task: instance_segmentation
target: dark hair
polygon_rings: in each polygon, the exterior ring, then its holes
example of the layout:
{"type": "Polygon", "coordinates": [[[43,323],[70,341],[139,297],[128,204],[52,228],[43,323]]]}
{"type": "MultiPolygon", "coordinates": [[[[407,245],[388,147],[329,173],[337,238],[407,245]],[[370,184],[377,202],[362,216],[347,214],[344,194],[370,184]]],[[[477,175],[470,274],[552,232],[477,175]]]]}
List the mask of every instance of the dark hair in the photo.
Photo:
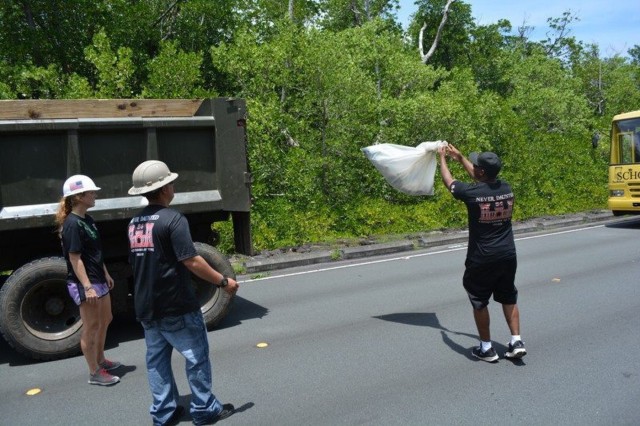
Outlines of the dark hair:
{"type": "Polygon", "coordinates": [[[155,190],[145,194],[143,194],[148,200],[152,200],[157,199],[162,189],[162,187],[155,190]]]}

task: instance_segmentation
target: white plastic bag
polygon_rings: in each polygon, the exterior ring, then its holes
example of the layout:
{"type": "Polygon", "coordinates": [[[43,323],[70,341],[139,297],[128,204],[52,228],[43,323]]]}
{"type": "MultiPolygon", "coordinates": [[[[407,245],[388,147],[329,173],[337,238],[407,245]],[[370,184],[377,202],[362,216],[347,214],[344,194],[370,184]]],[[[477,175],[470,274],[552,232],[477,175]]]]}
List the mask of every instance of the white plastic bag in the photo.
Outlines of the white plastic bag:
{"type": "Polygon", "coordinates": [[[410,195],[433,195],[435,172],[438,164],[437,155],[437,149],[441,146],[447,146],[447,141],[433,141],[431,142],[423,142],[416,147],[412,147],[387,143],[374,145],[361,149],[367,157],[393,188],[410,195]]]}

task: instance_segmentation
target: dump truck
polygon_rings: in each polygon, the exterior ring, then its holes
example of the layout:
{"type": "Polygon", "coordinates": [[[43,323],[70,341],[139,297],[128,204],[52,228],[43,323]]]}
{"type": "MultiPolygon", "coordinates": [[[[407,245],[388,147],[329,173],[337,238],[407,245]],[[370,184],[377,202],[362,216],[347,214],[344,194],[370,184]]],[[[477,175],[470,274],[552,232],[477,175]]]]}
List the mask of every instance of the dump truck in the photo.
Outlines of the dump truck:
{"type": "MultiPolygon", "coordinates": [[[[0,101],[0,332],[9,345],[22,354],[38,360],[59,359],[79,353],[82,324],[78,309],[67,292],[66,283],[67,272],[54,219],[62,194],[63,183],[70,175],[81,174],[91,177],[100,189],[95,206],[87,212],[96,220],[101,237],[106,265],[115,282],[111,295],[114,318],[133,319],[133,280],[128,258],[127,225],[131,217],[147,203],[144,197],[126,195],[132,184],[132,172],[138,164],[146,160],[161,160],[179,175],[172,207],[182,212],[189,220],[191,234],[198,252],[214,269],[235,278],[232,265],[214,246],[217,239],[214,223],[231,220],[236,252],[250,255],[252,251],[250,222],[251,178],[247,157],[246,104],[243,99],[214,98],[195,100],[153,100],[135,99],[99,100],[22,100],[0,101]]],[[[193,275],[192,279],[207,326],[211,329],[226,315],[232,303],[232,296],[193,275]]]]}

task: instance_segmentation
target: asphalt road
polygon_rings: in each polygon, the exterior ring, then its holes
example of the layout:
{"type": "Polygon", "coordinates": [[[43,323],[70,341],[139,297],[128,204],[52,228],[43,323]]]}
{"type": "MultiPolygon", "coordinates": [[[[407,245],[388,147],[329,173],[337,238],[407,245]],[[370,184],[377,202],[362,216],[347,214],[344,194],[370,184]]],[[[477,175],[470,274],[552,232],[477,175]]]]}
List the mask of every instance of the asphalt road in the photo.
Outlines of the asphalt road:
{"type": "MultiPolygon", "coordinates": [[[[640,219],[630,219],[616,224],[569,228],[542,234],[517,236],[519,263],[517,281],[520,292],[522,332],[529,353],[520,363],[503,360],[493,365],[472,359],[470,350],[477,342],[471,309],[461,285],[465,248],[462,244],[407,253],[291,269],[273,273],[265,278],[238,277],[243,282],[234,309],[219,329],[209,333],[214,369],[214,391],[225,402],[233,402],[240,411],[218,424],[231,425],[481,425],[504,423],[532,425],[640,425],[640,369],[637,355],[640,351],[640,219]]],[[[35,364],[14,354],[4,343],[0,343],[0,425],[138,425],[151,423],[147,411],[150,400],[144,364],[144,344],[138,324],[114,324],[108,336],[108,356],[126,363],[121,384],[108,388],[87,385],[86,365],[81,357],[35,364]],[[42,392],[30,397],[25,392],[36,387],[42,392]]],[[[494,345],[502,355],[509,335],[498,304],[490,304],[494,345]]],[[[174,354],[174,366],[184,406],[190,397],[180,357],[174,354]]],[[[188,414],[181,421],[189,424],[188,414]]]]}

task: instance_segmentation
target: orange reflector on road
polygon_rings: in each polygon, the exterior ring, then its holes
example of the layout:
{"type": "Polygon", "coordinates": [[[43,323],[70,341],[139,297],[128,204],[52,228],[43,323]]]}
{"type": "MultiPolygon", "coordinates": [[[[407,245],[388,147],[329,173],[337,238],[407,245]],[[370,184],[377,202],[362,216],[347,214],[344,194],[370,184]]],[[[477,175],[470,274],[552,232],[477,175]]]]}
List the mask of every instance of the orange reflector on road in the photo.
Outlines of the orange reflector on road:
{"type": "Polygon", "coordinates": [[[37,388],[32,388],[34,389],[29,389],[26,393],[26,395],[31,396],[33,396],[39,394],[41,391],[41,389],[37,388]]]}
{"type": "Polygon", "coordinates": [[[261,342],[256,345],[257,348],[265,348],[269,346],[269,344],[265,342],[261,342]]]}

